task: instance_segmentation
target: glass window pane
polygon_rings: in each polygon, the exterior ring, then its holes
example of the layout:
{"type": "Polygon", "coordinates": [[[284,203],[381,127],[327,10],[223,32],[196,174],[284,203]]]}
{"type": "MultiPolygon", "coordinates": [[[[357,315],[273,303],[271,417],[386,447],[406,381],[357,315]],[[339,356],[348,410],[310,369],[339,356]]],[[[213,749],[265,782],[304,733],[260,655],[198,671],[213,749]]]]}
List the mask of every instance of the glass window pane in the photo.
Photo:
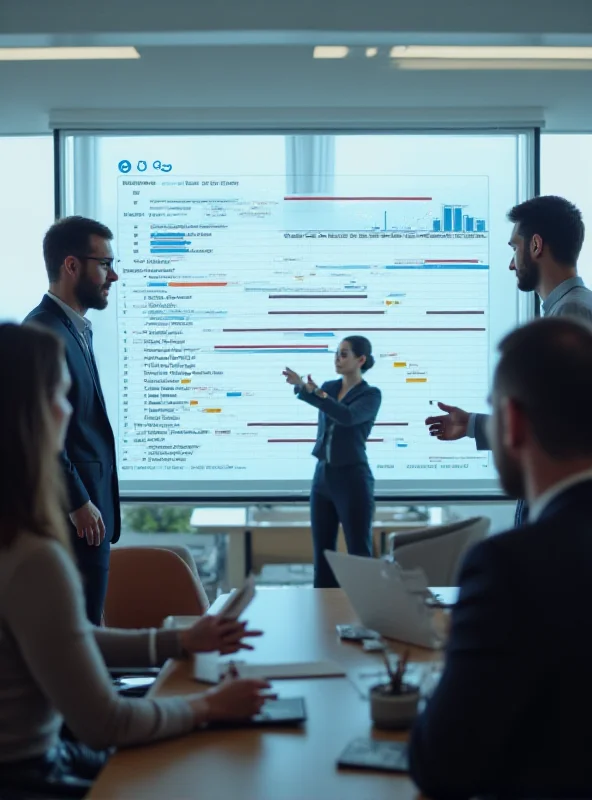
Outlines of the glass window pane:
{"type": "Polygon", "coordinates": [[[287,366],[322,382],[335,376],[334,352],[345,334],[362,334],[372,340],[376,364],[368,380],[382,389],[383,401],[375,429],[368,441],[369,458],[377,478],[377,494],[498,491],[492,457],[469,441],[443,446],[429,437],[424,422],[440,401],[484,411],[498,340],[521,319],[522,303],[510,270],[508,209],[529,195],[529,135],[522,133],[473,133],[350,135],[328,132],[320,134],[137,135],[65,134],[65,211],[96,217],[114,229],[120,276],[107,309],[92,317],[104,393],[117,439],[122,492],[129,497],[269,497],[309,493],[314,464],[310,453],[316,437],[316,411],[295,400],[280,374],[287,366]]]}
{"type": "Polygon", "coordinates": [[[2,166],[2,180],[0,184],[0,218],[2,222],[2,255],[4,278],[3,287],[0,293],[0,320],[21,321],[40,301],[47,288],[47,277],[43,261],[42,242],[44,234],[54,220],[54,186],[53,141],[51,136],[30,137],[0,137],[0,162],[2,166]]]}
{"type": "Polygon", "coordinates": [[[563,196],[572,202],[581,210],[587,229],[587,236],[579,259],[578,270],[588,287],[592,287],[592,134],[544,134],[541,138],[541,193],[563,196]]]}

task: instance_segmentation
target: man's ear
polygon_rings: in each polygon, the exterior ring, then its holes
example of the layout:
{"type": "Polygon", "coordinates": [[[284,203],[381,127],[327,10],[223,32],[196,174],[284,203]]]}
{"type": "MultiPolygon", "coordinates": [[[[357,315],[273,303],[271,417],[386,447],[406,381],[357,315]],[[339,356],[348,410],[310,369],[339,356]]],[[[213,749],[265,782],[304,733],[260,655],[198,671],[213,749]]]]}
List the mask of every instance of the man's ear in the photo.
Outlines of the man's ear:
{"type": "Polygon", "coordinates": [[[543,240],[539,234],[534,234],[531,239],[530,246],[530,253],[533,258],[537,258],[542,255],[543,247],[543,240]]]}
{"type": "Polygon", "coordinates": [[[62,269],[64,274],[70,277],[74,277],[77,275],[79,268],[79,263],[77,259],[73,256],[67,256],[64,261],[62,269]]]}
{"type": "Polygon", "coordinates": [[[503,440],[506,450],[513,452],[519,450],[524,446],[527,436],[528,421],[523,407],[512,398],[507,398],[503,401],[501,410],[503,429],[503,440]]]}

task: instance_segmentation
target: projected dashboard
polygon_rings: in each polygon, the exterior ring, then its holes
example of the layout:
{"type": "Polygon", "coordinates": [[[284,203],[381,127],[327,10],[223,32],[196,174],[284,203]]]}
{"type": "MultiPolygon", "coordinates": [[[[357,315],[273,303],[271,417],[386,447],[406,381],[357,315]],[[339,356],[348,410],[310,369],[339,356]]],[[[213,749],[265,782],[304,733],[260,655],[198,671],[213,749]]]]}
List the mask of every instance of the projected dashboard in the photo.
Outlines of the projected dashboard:
{"type": "MultiPolygon", "coordinates": [[[[109,172],[113,209],[94,214],[114,228],[120,267],[115,304],[93,317],[97,350],[109,408],[117,433],[119,469],[123,492],[154,495],[270,496],[308,491],[314,465],[310,454],[316,435],[316,410],[297,400],[280,375],[286,365],[321,382],[334,377],[333,357],[340,340],[350,334],[363,334],[372,342],[376,365],[365,377],[382,390],[382,408],[367,445],[378,494],[495,491],[496,485],[490,453],[477,451],[471,439],[450,445],[430,439],[423,422],[441,400],[482,411],[487,393],[497,332],[516,325],[517,309],[506,302],[516,287],[501,292],[501,265],[492,266],[492,226],[503,230],[505,210],[515,202],[515,179],[506,202],[492,218],[492,178],[479,164],[481,174],[393,173],[352,175],[338,169],[337,155],[327,171],[296,180],[285,168],[276,174],[196,168],[167,143],[170,160],[120,158],[131,148],[105,140],[116,155],[109,172]]],[[[506,169],[515,176],[516,158],[506,169]]],[[[224,144],[241,137],[218,137],[224,144]]]]}

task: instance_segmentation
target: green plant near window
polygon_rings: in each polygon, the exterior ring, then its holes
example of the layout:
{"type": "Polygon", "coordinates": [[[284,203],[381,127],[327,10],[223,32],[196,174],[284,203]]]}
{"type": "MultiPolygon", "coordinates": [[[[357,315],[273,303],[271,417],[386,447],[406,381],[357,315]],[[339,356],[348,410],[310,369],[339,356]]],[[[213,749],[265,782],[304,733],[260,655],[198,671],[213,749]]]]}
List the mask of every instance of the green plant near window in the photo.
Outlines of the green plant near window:
{"type": "Polygon", "coordinates": [[[192,511],[191,507],[167,505],[130,505],[122,507],[123,525],[127,530],[145,533],[191,533],[190,520],[192,511]]]}

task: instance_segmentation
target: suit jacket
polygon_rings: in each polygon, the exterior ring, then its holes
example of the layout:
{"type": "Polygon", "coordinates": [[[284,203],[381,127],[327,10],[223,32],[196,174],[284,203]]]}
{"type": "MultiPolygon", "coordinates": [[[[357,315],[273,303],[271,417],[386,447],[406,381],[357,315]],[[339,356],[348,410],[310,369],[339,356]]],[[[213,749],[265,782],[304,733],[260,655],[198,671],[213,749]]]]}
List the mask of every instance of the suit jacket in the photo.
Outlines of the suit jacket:
{"type": "Polygon", "coordinates": [[[45,295],[40,304],[26,317],[25,322],[34,322],[51,329],[64,341],[66,352],[66,358],[72,381],[72,387],[68,398],[74,410],[66,436],[65,447],[60,457],[63,467],[68,493],[70,511],[80,508],[90,499],[101,511],[106,529],[105,541],[101,547],[88,546],[85,539],[79,539],[72,528],[72,538],[77,558],[84,563],[107,563],[109,556],[109,543],[119,540],[121,524],[114,435],[107,414],[100,386],[94,376],[89,353],[72,322],[60,307],[45,295]]]}
{"type": "Polygon", "coordinates": [[[551,501],[536,523],[486,539],[469,552],[461,572],[459,601],[453,612],[443,676],[424,713],[417,718],[410,745],[411,774],[425,795],[433,800],[470,798],[476,795],[519,798],[592,797],[592,765],[589,724],[592,714],[592,684],[589,678],[591,648],[588,593],[592,580],[592,519],[590,513],[591,480],[573,486],[551,501]]]}
{"type": "Polygon", "coordinates": [[[329,396],[323,399],[313,393],[309,393],[304,389],[297,393],[298,398],[319,409],[316,443],[311,454],[318,458],[322,456],[325,450],[325,438],[329,424],[334,423],[330,445],[330,463],[335,466],[343,466],[367,462],[366,441],[372,429],[381,404],[381,391],[363,381],[348,392],[340,402],[337,398],[343,382],[340,378],[323,384],[321,388],[329,396]]]}

